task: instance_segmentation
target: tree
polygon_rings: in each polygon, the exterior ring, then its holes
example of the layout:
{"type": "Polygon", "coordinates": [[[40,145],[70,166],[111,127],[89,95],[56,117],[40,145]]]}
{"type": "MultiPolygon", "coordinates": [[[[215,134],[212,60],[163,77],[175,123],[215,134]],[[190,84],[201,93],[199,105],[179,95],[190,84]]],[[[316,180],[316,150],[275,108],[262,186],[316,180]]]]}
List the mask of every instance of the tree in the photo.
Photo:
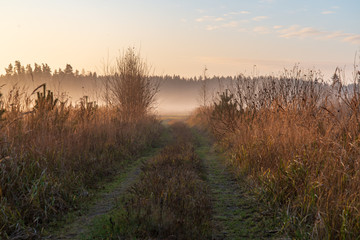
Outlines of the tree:
{"type": "Polygon", "coordinates": [[[13,65],[10,63],[8,67],[9,68],[5,68],[6,74],[6,76],[12,76],[14,73],[13,65]]]}
{"type": "Polygon", "coordinates": [[[15,73],[17,73],[19,75],[23,75],[25,73],[25,69],[24,66],[21,65],[20,61],[15,61],[15,73]]]}
{"type": "Polygon", "coordinates": [[[43,62],[42,67],[42,69],[43,77],[49,79],[51,76],[51,68],[47,65],[49,64],[44,64],[43,62]]]}
{"type": "Polygon", "coordinates": [[[24,73],[31,75],[33,74],[33,70],[30,64],[27,64],[26,67],[26,72],[24,73]]]}
{"type": "Polygon", "coordinates": [[[199,81],[201,81],[201,86],[199,91],[200,97],[200,103],[202,107],[206,107],[208,100],[208,92],[206,71],[208,70],[205,65],[203,73],[203,77],[204,77],[202,80],[202,76],[200,76],[199,81]]]}
{"type": "Polygon", "coordinates": [[[140,54],[136,54],[134,48],[128,48],[126,52],[116,60],[115,74],[110,78],[109,85],[113,97],[113,101],[119,109],[122,119],[127,122],[136,121],[140,119],[149,113],[155,100],[155,96],[159,90],[160,82],[150,79],[149,76],[150,67],[141,59],[140,54]]]}
{"type": "Polygon", "coordinates": [[[65,74],[69,76],[69,75],[73,75],[73,68],[70,64],[66,64],[66,66],[64,72],[65,74]]]}

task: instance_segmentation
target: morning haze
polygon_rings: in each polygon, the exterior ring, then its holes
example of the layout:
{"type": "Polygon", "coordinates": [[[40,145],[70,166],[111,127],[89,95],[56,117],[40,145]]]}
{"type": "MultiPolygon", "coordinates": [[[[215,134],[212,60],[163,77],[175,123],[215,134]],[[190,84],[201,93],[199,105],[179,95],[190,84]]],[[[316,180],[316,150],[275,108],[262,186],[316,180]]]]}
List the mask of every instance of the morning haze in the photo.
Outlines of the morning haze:
{"type": "Polygon", "coordinates": [[[172,1],[162,0],[76,0],[13,0],[0,3],[0,239],[254,239],[359,239],[360,233],[360,37],[359,18],[360,2],[356,0],[307,0],[299,1],[277,0],[176,0],[172,1]]]}

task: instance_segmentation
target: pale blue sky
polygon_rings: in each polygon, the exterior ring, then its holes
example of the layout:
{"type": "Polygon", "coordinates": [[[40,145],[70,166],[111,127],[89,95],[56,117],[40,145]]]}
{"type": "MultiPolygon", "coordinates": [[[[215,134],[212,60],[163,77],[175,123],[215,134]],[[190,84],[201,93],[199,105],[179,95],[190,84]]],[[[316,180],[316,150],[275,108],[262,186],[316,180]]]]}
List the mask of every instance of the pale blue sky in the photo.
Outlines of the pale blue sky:
{"type": "Polygon", "coordinates": [[[200,75],[205,64],[210,75],[234,75],[240,73],[250,73],[255,65],[260,73],[277,72],[298,62],[305,67],[315,66],[325,71],[330,71],[337,66],[352,68],[355,52],[360,50],[360,0],[306,0],[300,1],[278,0],[218,1],[213,0],[173,1],[157,0],[153,1],[139,0],[126,1],[104,0],[61,0],[6,1],[0,0],[0,73],[11,62],[19,60],[24,64],[37,62],[47,63],[54,68],[64,67],[66,63],[72,64],[74,68],[101,71],[103,59],[107,57],[108,51],[111,60],[118,55],[118,51],[133,45],[141,49],[141,53],[153,67],[156,74],[178,74],[186,76],[200,75]]]}

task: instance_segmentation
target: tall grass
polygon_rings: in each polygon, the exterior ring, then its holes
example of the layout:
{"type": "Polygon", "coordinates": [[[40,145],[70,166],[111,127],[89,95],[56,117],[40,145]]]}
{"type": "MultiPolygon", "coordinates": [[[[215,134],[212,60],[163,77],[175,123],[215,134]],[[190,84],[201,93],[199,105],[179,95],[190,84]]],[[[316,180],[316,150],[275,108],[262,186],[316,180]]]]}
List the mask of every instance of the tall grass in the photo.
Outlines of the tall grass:
{"type": "MultiPolygon", "coordinates": [[[[205,110],[200,111],[200,116],[205,114],[200,121],[208,120],[206,124],[218,141],[219,145],[228,153],[228,161],[242,173],[248,174],[258,185],[261,195],[270,202],[284,209],[284,227],[291,236],[299,238],[336,239],[354,239],[360,235],[360,176],[359,172],[360,162],[360,146],[359,142],[360,130],[360,72],[355,70],[354,83],[345,87],[339,69],[334,73],[332,85],[325,84],[317,73],[312,71],[303,74],[297,66],[280,77],[265,77],[251,78],[239,76],[235,86],[220,95],[217,101],[205,110]]],[[[199,117],[192,120],[199,121],[199,117]]]]}
{"type": "Polygon", "coordinates": [[[77,207],[81,200],[88,196],[88,188],[95,188],[98,180],[105,176],[113,174],[115,169],[135,157],[143,149],[151,144],[157,138],[160,125],[154,116],[147,115],[135,123],[123,122],[120,115],[115,107],[99,107],[85,96],[75,107],[55,99],[51,91],[47,91],[45,85],[39,88],[32,96],[27,96],[17,87],[13,88],[6,99],[2,98],[0,146],[0,238],[37,238],[47,224],[68,211],[77,207]]]}

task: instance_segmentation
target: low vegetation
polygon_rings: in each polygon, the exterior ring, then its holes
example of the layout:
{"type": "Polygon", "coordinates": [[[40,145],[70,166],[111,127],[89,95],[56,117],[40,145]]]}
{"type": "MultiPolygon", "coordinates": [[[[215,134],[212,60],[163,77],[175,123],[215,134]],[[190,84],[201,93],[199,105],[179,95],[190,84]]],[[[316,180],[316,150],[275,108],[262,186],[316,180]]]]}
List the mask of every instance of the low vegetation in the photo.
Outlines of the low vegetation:
{"type": "Polygon", "coordinates": [[[254,78],[239,76],[234,86],[222,93],[212,105],[199,109],[192,118],[192,122],[197,122],[208,128],[217,140],[219,147],[228,154],[228,161],[239,173],[248,175],[257,185],[260,196],[283,210],[284,217],[283,228],[289,235],[296,238],[327,239],[354,239],[360,235],[360,191],[359,187],[360,177],[359,171],[360,163],[359,155],[360,113],[360,71],[355,71],[354,84],[344,86],[339,68],[334,74],[332,85],[325,84],[314,70],[303,74],[296,66],[292,71],[287,71],[282,77],[262,77],[254,78]]]}
{"type": "Polygon", "coordinates": [[[96,230],[92,237],[99,239],[207,239],[211,237],[211,203],[209,198],[207,186],[201,177],[202,173],[202,165],[200,160],[194,151],[194,141],[190,129],[185,126],[185,124],[175,123],[172,127],[175,140],[161,151],[160,154],[153,158],[143,167],[140,179],[128,192],[125,198],[120,201],[119,206],[111,216],[106,217],[96,230]]]}

